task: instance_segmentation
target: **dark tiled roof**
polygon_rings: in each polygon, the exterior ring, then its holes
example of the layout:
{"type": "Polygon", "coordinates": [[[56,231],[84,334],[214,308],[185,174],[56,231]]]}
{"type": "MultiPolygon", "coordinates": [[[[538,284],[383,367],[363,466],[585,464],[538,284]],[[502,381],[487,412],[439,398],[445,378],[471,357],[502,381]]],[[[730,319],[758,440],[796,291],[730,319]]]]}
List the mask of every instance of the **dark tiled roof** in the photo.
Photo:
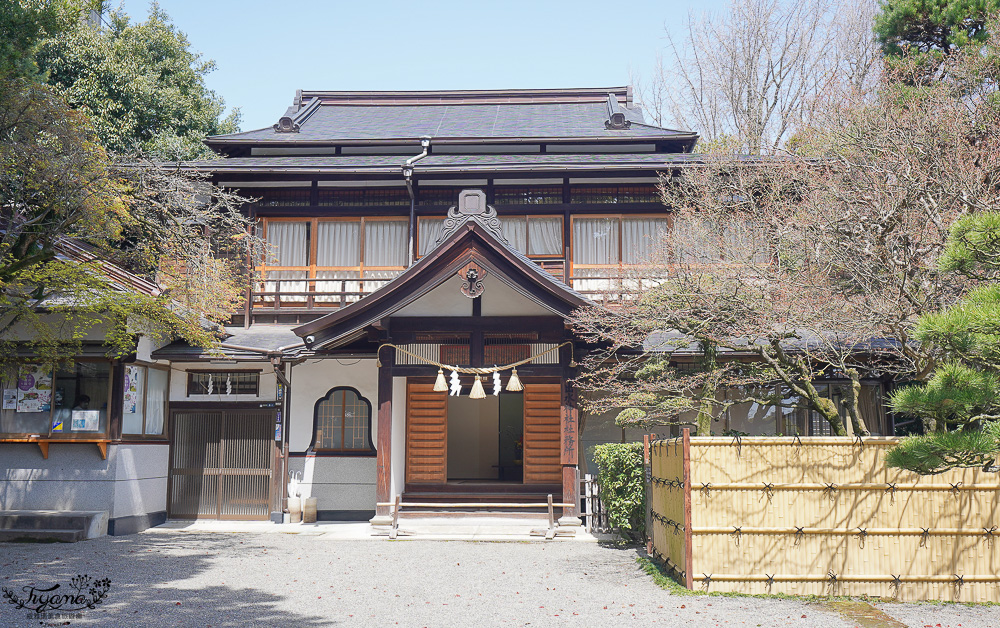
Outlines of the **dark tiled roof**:
{"type": "MultiPolygon", "coordinates": [[[[700,160],[700,155],[688,153],[575,153],[569,154],[537,153],[506,155],[486,154],[464,155],[430,155],[416,164],[416,170],[420,173],[475,168],[501,168],[562,169],[576,166],[600,168],[655,168],[661,166],[672,166],[700,160]]],[[[218,160],[188,162],[183,165],[188,168],[214,172],[264,170],[293,171],[342,170],[347,171],[366,170],[398,173],[407,155],[340,155],[336,156],[278,156],[234,157],[218,160]]]]}
{"type": "Polygon", "coordinates": [[[224,143],[229,141],[278,142],[342,141],[353,140],[416,139],[426,135],[435,138],[661,138],[694,136],[691,132],[662,128],[646,124],[634,108],[621,108],[631,123],[630,128],[615,130],[605,129],[605,122],[608,118],[608,105],[604,103],[582,102],[578,103],[394,105],[365,106],[361,105],[322,104],[311,111],[304,110],[294,116],[301,129],[294,133],[279,133],[272,128],[268,128],[209,138],[208,144],[224,143]]]}
{"type": "Polygon", "coordinates": [[[285,347],[283,354],[288,355],[301,351],[301,340],[292,332],[293,326],[257,324],[247,328],[235,326],[225,328],[225,338],[221,340],[222,346],[214,355],[202,348],[192,346],[180,340],[171,343],[153,352],[152,357],[157,359],[192,360],[211,358],[224,358],[258,360],[266,359],[268,351],[273,352],[285,347]]]}

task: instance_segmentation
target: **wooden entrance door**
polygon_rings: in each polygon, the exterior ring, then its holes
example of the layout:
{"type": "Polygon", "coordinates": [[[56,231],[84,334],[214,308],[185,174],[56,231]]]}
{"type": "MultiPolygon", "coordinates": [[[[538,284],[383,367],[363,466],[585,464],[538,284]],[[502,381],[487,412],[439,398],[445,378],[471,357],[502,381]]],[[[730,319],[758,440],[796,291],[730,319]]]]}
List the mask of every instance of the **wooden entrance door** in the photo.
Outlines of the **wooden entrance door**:
{"type": "Polygon", "coordinates": [[[538,384],[524,383],[524,484],[562,484],[562,472],[560,452],[560,422],[562,394],[562,384],[538,384]]]}
{"type": "Polygon", "coordinates": [[[406,430],[406,455],[405,482],[409,484],[445,484],[447,480],[447,431],[448,415],[447,392],[433,392],[433,384],[407,382],[406,430]]]}
{"type": "Polygon", "coordinates": [[[270,491],[273,470],[275,410],[271,409],[225,410],[199,410],[176,410],[172,414],[172,435],[169,513],[171,517],[197,519],[268,520],[271,508],[270,491]]]}

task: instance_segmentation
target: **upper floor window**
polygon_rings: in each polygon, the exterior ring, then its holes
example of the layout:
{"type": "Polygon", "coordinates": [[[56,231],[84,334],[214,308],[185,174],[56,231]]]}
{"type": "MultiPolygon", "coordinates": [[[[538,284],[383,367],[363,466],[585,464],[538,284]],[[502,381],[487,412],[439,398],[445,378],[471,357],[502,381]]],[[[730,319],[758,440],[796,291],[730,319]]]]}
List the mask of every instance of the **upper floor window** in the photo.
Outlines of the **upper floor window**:
{"type": "Polygon", "coordinates": [[[460,188],[448,187],[421,187],[418,188],[416,195],[418,204],[423,205],[441,205],[448,206],[457,204],[460,188]]]}
{"type": "Polygon", "coordinates": [[[317,451],[346,452],[364,453],[374,451],[371,439],[371,404],[354,389],[346,387],[335,387],[316,403],[314,413],[314,434],[313,449],[317,451]]]}
{"type": "Polygon", "coordinates": [[[258,192],[254,190],[244,191],[249,196],[260,196],[261,198],[259,205],[263,207],[284,206],[310,206],[311,192],[309,188],[302,188],[300,189],[268,189],[258,192]]]}
{"type": "Polygon", "coordinates": [[[526,255],[534,257],[555,256],[563,256],[563,218],[559,216],[504,216],[500,218],[504,235],[513,248],[526,255]]]}
{"type": "Polygon", "coordinates": [[[628,203],[662,203],[659,191],[654,184],[640,184],[636,185],[583,185],[571,187],[571,202],[575,204],[605,204],[628,203]]]}
{"type": "Polygon", "coordinates": [[[563,202],[562,186],[533,187],[519,186],[497,186],[494,190],[494,202],[498,205],[527,205],[550,204],[559,204],[563,202]]]}
{"type": "Polygon", "coordinates": [[[321,188],[318,191],[318,206],[325,206],[408,206],[410,202],[409,193],[403,188],[345,188],[341,189],[321,188]]]}
{"type": "Polygon", "coordinates": [[[665,216],[630,216],[613,215],[596,217],[573,217],[573,230],[572,256],[574,269],[599,268],[611,268],[623,265],[642,264],[653,260],[659,247],[670,229],[670,218],[665,216]]]}
{"type": "MultiPolygon", "coordinates": [[[[563,255],[563,216],[501,216],[503,234],[513,248],[530,257],[558,257],[563,255]]],[[[418,221],[418,253],[421,257],[432,251],[443,232],[444,219],[436,217],[420,217],[418,221]]]]}
{"type": "Polygon", "coordinates": [[[322,302],[340,299],[329,295],[335,292],[351,302],[359,299],[360,295],[373,291],[406,268],[408,257],[408,220],[399,218],[365,217],[324,219],[263,219],[263,226],[269,250],[268,258],[261,268],[265,281],[265,292],[260,294],[266,302],[277,298],[286,303],[303,302],[315,294],[314,300],[322,302]]]}

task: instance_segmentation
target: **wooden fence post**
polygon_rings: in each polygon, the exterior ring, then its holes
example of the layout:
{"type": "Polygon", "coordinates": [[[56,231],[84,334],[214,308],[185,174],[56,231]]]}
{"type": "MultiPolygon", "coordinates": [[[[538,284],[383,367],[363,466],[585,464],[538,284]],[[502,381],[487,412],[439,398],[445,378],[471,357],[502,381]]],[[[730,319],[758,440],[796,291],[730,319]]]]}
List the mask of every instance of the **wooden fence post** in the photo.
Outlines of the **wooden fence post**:
{"type": "Polygon", "coordinates": [[[691,443],[690,428],[684,427],[682,437],[683,492],[684,514],[684,573],[685,587],[693,590],[693,563],[692,548],[693,544],[692,527],[691,473],[691,464],[690,451],[691,443]]]}
{"type": "Polygon", "coordinates": [[[645,524],[644,529],[644,535],[646,539],[646,550],[647,556],[651,556],[653,547],[652,538],[652,497],[653,499],[651,476],[652,478],[651,466],[650,435],[644,435],[643,440],[643,483],[645,508],[644,517],[645,524]]]}

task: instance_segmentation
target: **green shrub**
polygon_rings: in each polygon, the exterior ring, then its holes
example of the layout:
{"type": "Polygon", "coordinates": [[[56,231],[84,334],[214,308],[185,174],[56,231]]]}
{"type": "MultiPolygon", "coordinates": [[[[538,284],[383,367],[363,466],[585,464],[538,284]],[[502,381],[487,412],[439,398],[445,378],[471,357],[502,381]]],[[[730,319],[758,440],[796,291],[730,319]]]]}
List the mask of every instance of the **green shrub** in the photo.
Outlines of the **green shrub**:
{"type": "Polygon", "coordinates": [[[933,475],[953,468],[972,467],[981,467],[994,462],[1000,449],[1000,422],[988,421],[981,431],[963,431],[937,432],[924,435],[906,437],[896,446],[887,451],[885,459],[887,467],[906,469],[922,475],[933,475]]]}
{"type": "Polygon", "coordinates": [[[640,541],[645,536],[645,501],[643,455],[643,443],[612,443],[594,446],[594,456],[599,468],[600,497],[612,526],[634,541],[640,541]]]}

